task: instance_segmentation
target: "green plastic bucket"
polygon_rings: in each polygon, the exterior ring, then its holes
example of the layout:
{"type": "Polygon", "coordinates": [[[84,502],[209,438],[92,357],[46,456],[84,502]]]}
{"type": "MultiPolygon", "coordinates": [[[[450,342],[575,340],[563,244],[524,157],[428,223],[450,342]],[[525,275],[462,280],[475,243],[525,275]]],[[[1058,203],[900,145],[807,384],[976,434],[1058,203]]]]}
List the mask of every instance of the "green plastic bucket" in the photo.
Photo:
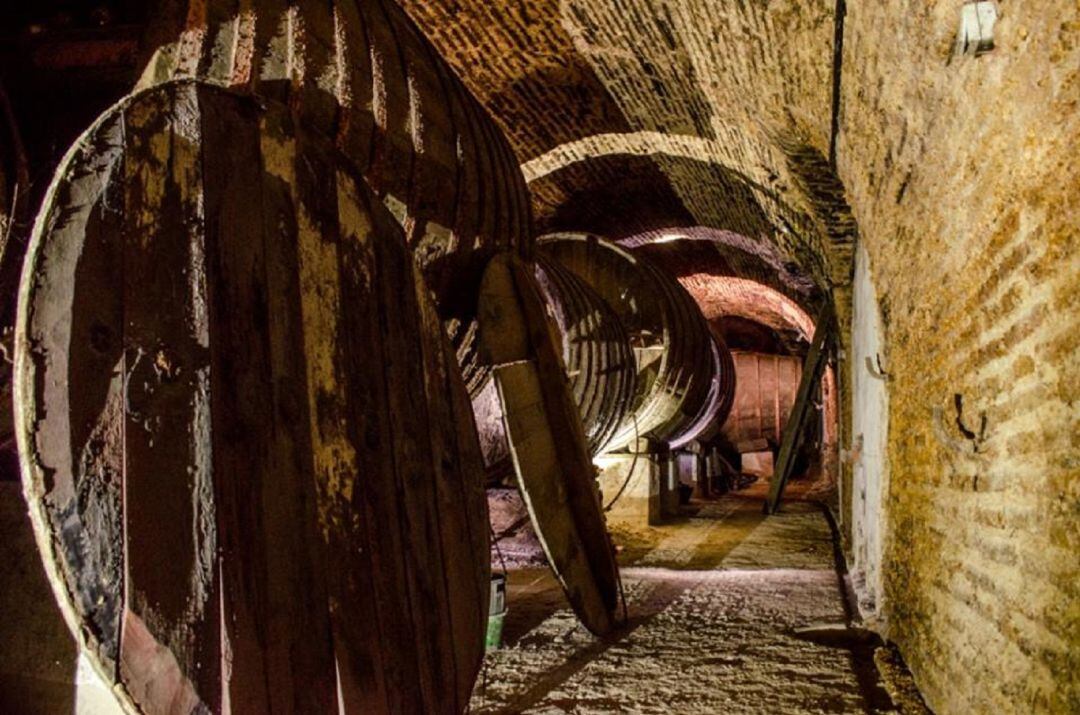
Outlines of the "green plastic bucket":
{"type": "Polygon", "coordinates": [[[503,625],[506,613],[506,577],[502,574],[494,574],[491,576],[490,587],[489,616],[488,620],[485,645],[488,652],[501,648],[502,638],[503,625]]]}

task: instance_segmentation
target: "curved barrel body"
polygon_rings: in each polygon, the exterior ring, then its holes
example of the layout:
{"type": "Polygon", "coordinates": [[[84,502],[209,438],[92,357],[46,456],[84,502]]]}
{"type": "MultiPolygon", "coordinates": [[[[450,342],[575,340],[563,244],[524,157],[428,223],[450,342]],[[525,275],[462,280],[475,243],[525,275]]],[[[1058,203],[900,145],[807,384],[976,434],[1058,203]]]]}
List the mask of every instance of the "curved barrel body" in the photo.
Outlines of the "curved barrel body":
{"type": "Polygon", "coordinates": [[[632,406],[636,377],[636,364],[627,334],[614,310],[590,287],[572,272],[547,257],[538,256],[534,275],[545,297],[561,338],[563,357],[576,403],[581,414],[591,453],[595,455],[603,452],[617,435],[620,426],[626,419],[632,406]]]}
{"type": "MultiPolygon", "coordinates": [[[[579,277],[546,257],[538,256],[533,268],[537,288],[541,291],[562,357],[573,396],[581,416],[591,456],[596,456],[609,447],[631,409],[636,381],[636,363],[627,335],[618,317],[607,303],[579,277]]],[[[511,473],[510,456],[503,425],[501,407],[493,384],[489,381],[473,398],[474,411],[490,480],[500,480],[511,473]]]]}
{"type": "Polygon", "coordinates": [[[238,4],[233,0],[164,0],[145,37],[146,57],[142,86],[178,78],[195,78],[297,106],[303,128],[334,137],[339,150],[357,167],[372,190],[401,223],[464,368],[467,384],[473,394],[483,385],[488,372],[476,366],[475,324],[477,291],[485,265],[496,251],[509,250],[528,257],[532,244],[528,190],[513,151],[499,129],[395,1],[389,0],[332,0],[325,2],[282,3],[263,0],[238,4]]]}
{"type": "Polygon", "coordinates": [[[540,253],[574,273],[583,280],[612,307],[629,336],[637,360],[637,379],[631,412],[618,428],[610,443],[614,446],[624,446],[639,437],[676,446],[695,438],[714,423],[721,410],[730,404],[731,382],[726,348],[714,338],[695,301],[679,283],[651,263],[614,244],[587,234],[559,234],[538,240],[540,253]]]}
{"type": "Polygon", "coordinates": [[[480,317],[484,360],[490,365],[503,412],[503,422],[521,494],[550,565],[580,621],[596,635],[605,635],[615,626],[619,576],[613,545],[609,538],[586,435],[548,312],[549,307],[537,282],[534,267],[509,254],[492,259],[481,284],[480,317]]]}
{"type": "Polygon", "coordinates": [[[733,406],[727,419],[722,428],[726,437],[732,444],[765,440],[776,446],[781,443],[784,428],[794,404],[802,372],[802,362],[799,357],[737,351],[733,355],[738,377],[738,385],[733,406]]]}

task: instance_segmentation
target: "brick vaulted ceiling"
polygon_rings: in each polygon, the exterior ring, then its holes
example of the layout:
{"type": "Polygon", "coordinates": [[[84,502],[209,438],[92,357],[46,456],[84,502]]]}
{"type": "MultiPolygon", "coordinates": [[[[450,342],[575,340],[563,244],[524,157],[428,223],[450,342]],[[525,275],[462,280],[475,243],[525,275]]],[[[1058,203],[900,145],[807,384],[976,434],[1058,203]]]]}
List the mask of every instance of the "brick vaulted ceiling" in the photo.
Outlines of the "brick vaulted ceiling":
{"type": "Polygon", "coordinates": [[[849,282],[854,225],[829,161],[833,122],[834,44],[839,18],[832,0],[399,0],[511,139],[531,188],[537,231],[590,230],[637,246],[679,228],[736,240],[717,240],[715,261],[699,250],[695,273],[709,272],[755,278],[737,270],[746,255],[756,254],[777,267],[776,288],[811,303],[815,290],[849,282]]]}

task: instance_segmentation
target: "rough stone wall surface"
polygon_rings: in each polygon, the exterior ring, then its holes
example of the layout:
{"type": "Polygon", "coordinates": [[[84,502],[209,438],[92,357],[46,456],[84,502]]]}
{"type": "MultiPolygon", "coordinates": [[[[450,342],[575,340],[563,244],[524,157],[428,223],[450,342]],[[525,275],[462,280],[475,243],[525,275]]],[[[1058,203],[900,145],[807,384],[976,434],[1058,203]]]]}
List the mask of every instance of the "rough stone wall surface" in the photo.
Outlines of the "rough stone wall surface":
{"type": "Polygon", "coordinates": [[[939,713],[1080,712],[1080,457],[1078,452],[1080,381],[1080,240],[1080,178],[1075,164],[1080,133],[1080,8],[1074,0],[1048,0],[1038,3],[999,2],[994,49],[983,56],[952,56],[960,15],[960,2],[849,2],[843,69],[842,115],[838,163],[879,290],[886,327],[890,371],[889,508],[891,524],[885,586],[891,637],[898,642],[930,705],[939,713]],[[966,439],[958,423],[975,435],[966,439]]]}

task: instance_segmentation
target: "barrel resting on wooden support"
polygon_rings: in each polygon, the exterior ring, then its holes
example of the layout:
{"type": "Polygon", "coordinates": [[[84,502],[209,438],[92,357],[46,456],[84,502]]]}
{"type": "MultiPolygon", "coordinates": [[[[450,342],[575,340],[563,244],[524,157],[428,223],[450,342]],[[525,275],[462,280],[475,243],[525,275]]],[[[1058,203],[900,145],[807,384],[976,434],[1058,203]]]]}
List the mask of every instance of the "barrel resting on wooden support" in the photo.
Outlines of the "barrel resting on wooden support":
{"type": "Polygon", "coordinates": [[[697,460],[698,440],[715,435],[730,410],[735,390],[734,364],[725,343],[712,332],[691,296],[672,278],[643,258],[600,238],[584,234],[557,234],[539,239],[539,252],[546,262],[556,264],[589,286],[613,311],[633,346],[637,372],[631,402],[607,449],[596,456],[609,521],[633,525],[656,524],[678,514],[683,471],[695,474],[701,470],[682,467],[697,460]]]}
{"type": "MultiPolygon", "coordinates": [[[[678,514],[680,499],[679,469],[700,437],[716,434],[731,405],[734,392],[734,366],[724,342],[713,334],[690,295],[673,279],[635,255],[596,237],[557,236],[544,239],[533,272],[551,319],[547,328],[561,344],[565,372],[589,440],[590,454],[601,467],[601,487],[616,519],[655,524],[678,514]]],[[[473,398],[489,468],[496,477],[510,471],[497,465],[509,463],[513,447],[507,441],[505,412],[493,386],[473,398]]]]}
{"type": "Polygon", "coordinates": [[[644,438],[654,443],[676,448],[695,440],[724,420],[731,404],[734,387],[732,363],[726,347],[710,329],[693,297],[673,278],[641,256],[590,234],[554,234],[538,239],[538,253],[579,277],[612,308],[630,339],[638,370],[631,407],[609,444],[614,450],[644,438]]]}

